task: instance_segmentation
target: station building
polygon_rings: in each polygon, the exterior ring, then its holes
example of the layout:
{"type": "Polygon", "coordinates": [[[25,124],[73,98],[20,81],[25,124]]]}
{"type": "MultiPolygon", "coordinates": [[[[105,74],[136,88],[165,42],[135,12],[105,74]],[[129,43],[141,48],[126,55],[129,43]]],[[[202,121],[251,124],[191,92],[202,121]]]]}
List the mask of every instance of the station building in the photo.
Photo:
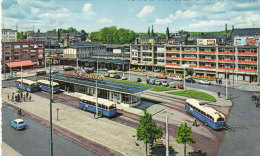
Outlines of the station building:
{"type": "MultiPolygon", "coordinates": [[[[129,84],[105,80],[102,79],[102,77],[95,76],[89,75],[81,77],[76,73],[67,73],[69,72],[62,74],[56,74],[52,75],[53,81],[59,83],[62,90],[68,90],[72,92],[77,92],[93,96],[96,96],[96,88],[98,89],[97,92],[99,98],[102,98],[107,99],[111,101],[114,101],[117,105],[121,105],[127,107],[133,107],[138,105],[141,103],[141,99],[139,94],[148,89],[150,89],[150,87],[146,87],[142,86],[129,84]]],[[[45,75],[39,78],[48,79],[50,75],[45,75]]]]}

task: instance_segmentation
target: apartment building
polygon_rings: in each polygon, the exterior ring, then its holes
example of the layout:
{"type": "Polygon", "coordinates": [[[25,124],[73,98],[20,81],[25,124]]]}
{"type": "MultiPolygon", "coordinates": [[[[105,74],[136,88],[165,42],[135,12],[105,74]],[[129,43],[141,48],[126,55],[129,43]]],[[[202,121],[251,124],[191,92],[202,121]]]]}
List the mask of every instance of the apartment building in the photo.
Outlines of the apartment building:
{"type": "Polygon", "coordinates": [[[8,29],[2,29],[2,42],[8,42],[17,41],[17,31],[16,30],[8,29]]]}
{"type": "Polygon", "coordinates": [[[29,66],[35,65],[44,66],[45,49],[44,44],[43,42],[39,42],[28,40],[23,40],[25,41],[15,42],[2,42],[2,66],[7,65],[7,67],[11,68],[12,67],[20,67],[21,65],[26,68],[28,68],[25,66],[31,67],[29,66]]]}
{"type": "Polygon", "coordinates": [[[259,65],[260,67],[259,58],[259,45],[235,46],[228,46],[213,44],[213,39],[208,46],[203,44],[197,45],[131,45],[130,49],[131,49],[130,57],[131,67],[134,67],[154,71],[156,70],[177,73],[183,73],[183,67],[192,69],[195,75],[214,76],[221,78],[226,78],[233,79],[233,74],[235,80],[242,80],[252,82],[259,82],[259,72],[260,74],[259,65]]]}

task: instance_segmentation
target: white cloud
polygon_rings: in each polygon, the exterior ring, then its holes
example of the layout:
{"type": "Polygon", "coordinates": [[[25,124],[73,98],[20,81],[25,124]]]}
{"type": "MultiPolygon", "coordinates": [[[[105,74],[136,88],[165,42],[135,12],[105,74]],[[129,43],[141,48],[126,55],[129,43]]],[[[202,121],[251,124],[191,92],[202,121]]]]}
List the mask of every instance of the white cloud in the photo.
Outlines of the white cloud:
{"type": "Polygon", "coordinates": [[[144,6],[144,7],[137,15],[137,17],[141,18],[153,12],[155,8],[152,6],[144,6]]]}
{"type": "Polygon", "coordinates": [[[104,18],[100,19],[96,22],[101,23],[110,23],[114,22],[110,19],[104,18]]]}
{"type": "Polygon", "coordinates": [[[40,14],[39,17],[42,18],[61,18],[69,16],[69,14],[57,13],[59,14],[47,13],[42,13],[44,14],[40,14]]]}
{"type": "Polygon", "coordinates": [[[173,22],[171,20],[167,18],[161,19],[157,19],[159,18],[155,19],[156,20],[152,23],[155,24],[167,24],[173,22]]]}
{"type": "Polygon", "coordinates": [[[177,20],[175,19],[191,18],[195,18],[199,16],[199,13],[195,11],[188,10],[184,11],[178,10],[175,12],[175,15],[171,14],[170,13],[169,18],[173,19],[177,20]]]}
{"type": "Polygon", "coordinates": [[[201,28],[199,29],[203,28],[203,29],[207,27],[214,27],[223,26],[223,28],[225,23],[229,23],[229,21],[222,21],[210,20],[208,21],[199,21],[199,22],[194,24],[190,24],[189,27],[193,28],[191,29],[197,28],[201,28]]]}
{"type": "Polygon", "coordinates": [[[92,11],[92,4],[90,3],[86,3],[83,8],[83,12],[89,15],[93,15],[96,13],[92,11]]]}
{"type": "Polygon", "coordinates": [[[203,9],[204,11],[215,12],[228,10],[227,9],[228,6],[226,4],[228,3],[218,2],[216,4],[212,6],[210,5],[207,6],[203,9]]]}
{"type": "Polygon", "coordinates": [[[40,10],[39,8],[31,8],[30,7],[31,13],[36,14],[37,14],[41,11],[40,10]]]}

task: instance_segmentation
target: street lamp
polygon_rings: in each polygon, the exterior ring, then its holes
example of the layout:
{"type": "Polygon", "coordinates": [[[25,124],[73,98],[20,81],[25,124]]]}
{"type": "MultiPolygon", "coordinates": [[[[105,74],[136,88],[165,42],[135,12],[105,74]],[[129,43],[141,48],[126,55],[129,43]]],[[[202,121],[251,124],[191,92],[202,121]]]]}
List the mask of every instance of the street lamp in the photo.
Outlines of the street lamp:
{"type": "MultiPolygon", "coordinates": [[[[52,131],[52,89],[50,89],[49,99],[50,103],[50,156],[53,156],[53,146],[52,131]]],[[[51,73],[52,75],[51,70],[51,64],[50,49],[50,40],[49,43],[49,67],[50,65],[49,69],[50,73],[49,74],[49,80],[50,84],[48,85],[52,86],[52,83],[51,78],[52,80],[51,73]]]]}
{"type": "Polygon", "coordinates": [[[228,77],[227,73],[227,69],[226,71],[226,101],[228,98],[228,80],[227,75],[228,77]]]}
{"type": "Polygon", "coordinates": [[[184,92],[186,90],[186,86],[185,85],[186,85],[185,80],[185,68],[189,67],[189,65],[182,65],[183,69],[184,76],[184,92]]]}

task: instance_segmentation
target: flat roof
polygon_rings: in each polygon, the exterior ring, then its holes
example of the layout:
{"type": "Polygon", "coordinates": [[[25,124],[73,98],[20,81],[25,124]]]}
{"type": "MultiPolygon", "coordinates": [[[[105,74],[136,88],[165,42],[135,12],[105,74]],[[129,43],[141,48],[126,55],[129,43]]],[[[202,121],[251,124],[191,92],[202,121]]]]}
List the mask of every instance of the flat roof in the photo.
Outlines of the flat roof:
{"type": "MultiPolygon", "coordinates": [[[[135,94],[149,89],[152,87],[148,87],[136,85],[125,83],[117,82],[106,80],[98,80],[98,88],[119,92],[125,93],[128,94],[135,94]]],[[[82,78],[71,77],[63,74],[57,73],[59,74],[52,74],[52,78],[59,81],[82,85],[96,87],[96,80],[92,79],[82,78]]],[[[45,75],[42,76],[48,78],[49,76],[49,74],[45,75]]]]}
{"type": "MultiPolygon", "coordinates": [[[[101,63],[107,63],[122,64],[129,64],[130,61],[128,60],[110,59],[105,59],[99,58],[98,61],[99,63],[103,62],[101,63]]],[[[77,60],[82,61],[85,62],[83,61],[92,62],[97,62],[97,58],[86,58],[84,59],[79,59],[77,60]]],[[[69,58],[57,57],[54,59],[63,60],[76,60],[75,58],[69,58]]]]}

